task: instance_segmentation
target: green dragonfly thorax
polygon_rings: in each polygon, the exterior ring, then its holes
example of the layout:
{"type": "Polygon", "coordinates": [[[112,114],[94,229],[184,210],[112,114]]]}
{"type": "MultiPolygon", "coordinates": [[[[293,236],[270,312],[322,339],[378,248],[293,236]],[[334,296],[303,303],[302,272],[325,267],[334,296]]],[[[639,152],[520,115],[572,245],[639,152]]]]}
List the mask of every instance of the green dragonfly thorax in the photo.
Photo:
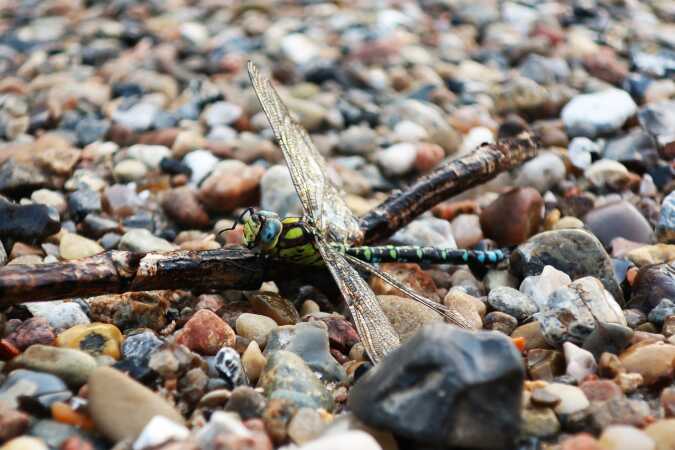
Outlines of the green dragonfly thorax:
{"type": "Polygon", "coordinates": [[[243,244],[251,249],[256,249],[266,253],[273,251],[277,245],[283,228],[282,222],[280,218],[276,213],[268,211],[261,210],[251,214],[243,222],[243,244]]]}

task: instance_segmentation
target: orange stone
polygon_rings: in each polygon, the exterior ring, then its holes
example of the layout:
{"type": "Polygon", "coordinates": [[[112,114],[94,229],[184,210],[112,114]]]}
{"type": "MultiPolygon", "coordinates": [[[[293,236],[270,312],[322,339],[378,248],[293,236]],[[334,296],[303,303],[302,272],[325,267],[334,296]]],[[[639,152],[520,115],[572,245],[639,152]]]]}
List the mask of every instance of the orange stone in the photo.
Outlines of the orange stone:
{"type": "Polygon", "coordinates": [[[201,354],[210,355],[214,355],[224,346],[234,346],[236,336],[234,330],[223,320],[218,315],[207,309],[203,309],[198,311],[188,320],[183,329],[179,331],[176,342],[186,346],[191,350],[201,354]]]}

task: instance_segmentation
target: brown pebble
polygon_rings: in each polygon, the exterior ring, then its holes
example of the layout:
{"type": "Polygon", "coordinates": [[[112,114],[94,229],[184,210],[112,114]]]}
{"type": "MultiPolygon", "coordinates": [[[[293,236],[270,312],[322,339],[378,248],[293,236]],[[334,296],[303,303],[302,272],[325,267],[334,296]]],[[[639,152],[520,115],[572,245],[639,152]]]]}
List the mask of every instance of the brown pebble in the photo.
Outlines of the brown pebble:
{"type": "Polygon", "coordinates": [[[197,198],[197,194],[191,187],[180,187],[180,188],[169,190],[162,196],[161,205],[168,216],[180,225],[186,228],[193,228],[200,229],[209,226],[209,217],[197,198]]]}
{"type": "Polygon", "coordinates": [[[604,380],[592,380],[584,382],[579,386],[586,396],[589,401],[605,401],[615,397],[622,397],[623,393],[617,384],[609,380],[604,380]]]}
{"type": "Polygon", "coordinates": [[[541,223],[541,213],[543,205],[543,200],[539,192],[532,188],[515,188],[501,195],[483,210],[480,216],[480,223],[485,235],[496,241],[501,245],[516,245],[521,243],[537,232],[541,223]]]}

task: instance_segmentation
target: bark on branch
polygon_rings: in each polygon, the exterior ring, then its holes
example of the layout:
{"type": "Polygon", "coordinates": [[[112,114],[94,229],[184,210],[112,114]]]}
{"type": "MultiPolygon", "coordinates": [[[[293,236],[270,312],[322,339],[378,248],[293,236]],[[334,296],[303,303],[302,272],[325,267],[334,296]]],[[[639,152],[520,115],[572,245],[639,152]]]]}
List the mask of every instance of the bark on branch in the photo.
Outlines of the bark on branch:
{"type": "Polygon", "coordinates": [[[494,144],[483,144],[472,153],[440,167],[433,172],[420,178],[407,190],[393,193],[384,202],[364,216],[360,222],[364,235],[363,243],[368,244],[386,239],[415,218],[442,201],[489,180],[502,172],[513,168],[536,155],[538,148],[537,140],[530,133],[525,131],[513,138],[504,140],[494,144]]]}

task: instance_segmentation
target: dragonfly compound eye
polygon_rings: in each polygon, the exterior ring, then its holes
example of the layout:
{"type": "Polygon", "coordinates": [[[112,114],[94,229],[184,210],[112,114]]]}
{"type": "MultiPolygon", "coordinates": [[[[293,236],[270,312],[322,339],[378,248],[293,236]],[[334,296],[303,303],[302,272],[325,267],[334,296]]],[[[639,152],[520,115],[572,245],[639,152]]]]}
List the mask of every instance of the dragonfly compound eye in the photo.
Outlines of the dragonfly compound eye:
{"type": "Polygon", "coordinates": [[[263,251],[268,251],[274,248],[277,244],[283,227],[281,222],[278,218],[268,217],[263,222],[259,232],[259,245],[263,251]]]}

